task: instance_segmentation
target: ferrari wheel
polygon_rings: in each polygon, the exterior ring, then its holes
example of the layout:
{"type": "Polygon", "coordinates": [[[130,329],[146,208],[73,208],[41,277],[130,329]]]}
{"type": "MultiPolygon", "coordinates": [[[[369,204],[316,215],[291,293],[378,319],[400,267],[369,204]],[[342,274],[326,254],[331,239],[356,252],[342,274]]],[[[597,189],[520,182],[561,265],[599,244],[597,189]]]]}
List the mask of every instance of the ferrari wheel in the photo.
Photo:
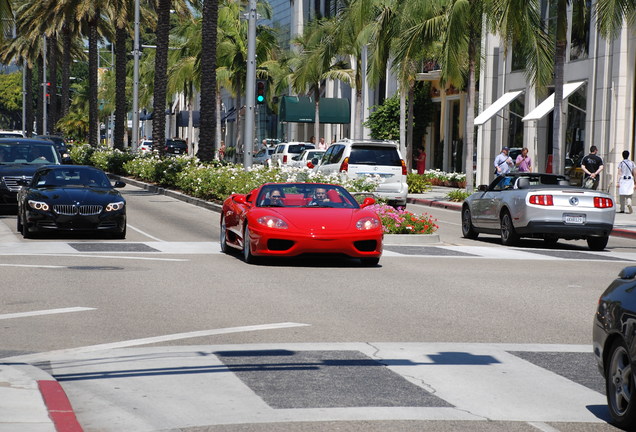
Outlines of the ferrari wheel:
{"type": "Polygon", "coordinates": [[[610,349],[608,358],[609,360],[606,370],[606,393],[610,414],[617,426],[626,430],[632,430],[636,423],[636,397],[634,377],[631,368],[631,361],[627,348],[622,340],[618,340],[613,343],[610,349]]]}
{"type": "Polygon", "coordinates": [[[253,264],[255,262],[255,258],[251,250],[250,237],[250,233],[249,228],[246,224],[244,231],[243,240],[243,257],[245,262],[249,264],[253,264]]]}
{"type": "Polygon", "coordinates": [[[374,267],[378,265],[380,258],[376,257],[372,257],[374,258],[362,258],[360,259],[363,266],[368,267],[374,267]]]}
{"type": "Polygon", "coordinates": [[[227,236],[227,230],[224,216],[221,217],[220,228],[220,248],[223,253],[228,253],[227,236]]]}
{"type": "Polygon", "coordinates": [[[589,248],[594,251],[600,251],[604,250],[607,245],[609,239],[608,235],[603,237],[588,237],[587,239],[587,243],[589,248]]]}
{"type": "Polygon", "coordinates": [[[476,239],[478,236],[478,232],[474,228],[471,218],[471,212],[468,206],[465,206],[462,210],[462,233],[463,237],[471,239],[476,239]]]}
{"type": "Polygon", "coordinates": [[[518,234],[517,234],[513,225],[511,216],[508,211],[504,211],[501,217],[501,234],[502,244],[508,246],[513,246],[518,242],[519,238],[518,234]]]}

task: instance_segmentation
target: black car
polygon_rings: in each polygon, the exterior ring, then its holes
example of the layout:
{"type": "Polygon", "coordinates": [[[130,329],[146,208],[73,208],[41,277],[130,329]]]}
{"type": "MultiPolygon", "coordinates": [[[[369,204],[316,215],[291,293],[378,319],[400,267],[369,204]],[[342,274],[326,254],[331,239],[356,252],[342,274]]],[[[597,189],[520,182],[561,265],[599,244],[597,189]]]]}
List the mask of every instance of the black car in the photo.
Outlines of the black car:
{"type": "Polygon", "coordinates": [[[593,325],[593,350],[598,363],[598,367],[606,382],[606,392],[609,411],[614,422],[617,426],[626,430],[636,430],[636,388],[634,371],[636,371],[636,266],[624,268],[600,297],[593,325]]]}
{"type": "Polygon", "coordinates": [[[26,239],[39,232],[64,231],[101,231],[111,233],[114,238],[124,239],[126,235],[126,201],[115,188],[125,187],[125,183],[118,181],[113,186],[104,172],[96,168],[87,166],[60,165],[62,166],[43,166],[35,172],[31,181],[21,180],[22,187],[18,194],[18,206],[17,229],[26,239]]]}
{"type": "Polygon", "coordinates": [[[50,164],[59,165],[61,161],[60,157],[54,146],[51,142],[37,139],[17,138],[0,138],[0,209],[4,211],[10,210],[14,212],[17,204],[16,196],[20,188],[18,181],[23,180],[30,180],[36,170],[44,164],[50,164]]]}
{"type": "Polygon", "coordinates": [[[173,138],[174,139],[166,139],[166,143],[164,147],[163,152],[167,154],[182,155],[188,155],[188,146],[185,140],[173,138]]]}
{"type": "Polygon", "coordinates": [[[35,137],[39,139],[44,139],[52,142],[60,155],[63,163],[70,163],[70,156],[66,142],[64,138],[59,136],[51,135],[39,135],[35,137]]]}

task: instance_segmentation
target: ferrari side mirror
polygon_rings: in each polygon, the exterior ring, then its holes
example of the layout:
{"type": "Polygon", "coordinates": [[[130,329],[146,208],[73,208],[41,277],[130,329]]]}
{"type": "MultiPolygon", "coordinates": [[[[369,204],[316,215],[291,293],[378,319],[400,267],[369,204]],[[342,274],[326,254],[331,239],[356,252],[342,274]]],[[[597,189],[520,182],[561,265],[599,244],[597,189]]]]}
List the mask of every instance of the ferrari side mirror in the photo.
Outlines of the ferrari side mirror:
{"type": "Polygon", "coordinates": [[[375,204],[375,199],[371,197],[366,197],[361,205],[361,209],[362,208],[375,204]]]}

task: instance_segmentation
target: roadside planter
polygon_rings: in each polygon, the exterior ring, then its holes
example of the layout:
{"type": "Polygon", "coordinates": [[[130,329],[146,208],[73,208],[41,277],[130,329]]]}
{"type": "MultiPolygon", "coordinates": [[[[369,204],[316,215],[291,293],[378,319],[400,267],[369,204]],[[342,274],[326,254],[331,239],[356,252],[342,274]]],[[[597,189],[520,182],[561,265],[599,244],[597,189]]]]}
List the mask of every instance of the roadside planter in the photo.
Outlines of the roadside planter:
{"type": "Polygon", "coordinates": [[[427,213],[421,215],[417,215],[401,208],[397,209],[387,205],[376,204],[367,208],[374,210],[378,215],[383,225],[385,234],[384,241],[384,245],[404,245],[417,246],[435,243],[439,243],[439,235],[435,232],[438,229],[437,220],[427,213]]]}

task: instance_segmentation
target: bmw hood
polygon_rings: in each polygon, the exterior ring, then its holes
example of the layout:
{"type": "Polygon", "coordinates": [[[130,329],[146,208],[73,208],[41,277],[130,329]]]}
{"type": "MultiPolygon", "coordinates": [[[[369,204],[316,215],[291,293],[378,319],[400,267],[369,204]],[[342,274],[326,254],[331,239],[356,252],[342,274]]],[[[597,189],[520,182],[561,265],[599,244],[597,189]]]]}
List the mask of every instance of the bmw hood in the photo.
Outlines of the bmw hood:
{"type": "Polygon", "coordinates": [[[81,188],[55,188],[31,190],[29,194],[29,198],[38,200],[42,200],[52,204],[73,204],[77,203],[84,204],[98,204],[105,205],[109,203],[124,200],[118,191],[105,189],[87,188],[79,187],[81,188]]]}

